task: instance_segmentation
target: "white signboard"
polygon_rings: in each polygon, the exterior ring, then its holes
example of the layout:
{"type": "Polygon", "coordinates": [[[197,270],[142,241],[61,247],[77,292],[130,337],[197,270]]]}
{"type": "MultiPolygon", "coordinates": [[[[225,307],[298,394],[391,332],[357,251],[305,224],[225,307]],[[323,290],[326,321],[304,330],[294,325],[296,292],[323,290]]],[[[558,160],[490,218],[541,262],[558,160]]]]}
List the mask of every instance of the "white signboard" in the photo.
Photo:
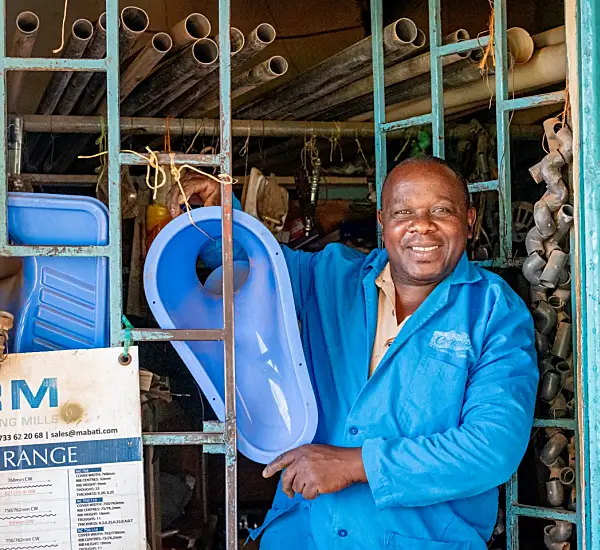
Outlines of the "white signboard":
{"type": "Polygon", "coordinates": [[[42,548],[65,550],[141,550],[146,548],[145,536],[141,428],[138,373],[137,348],[129,348],[133,361],[126,367],[118,363],[120,349],[106,349],[63,351],[10,355],[0,366],[0,548],[24,550],[42,548]]]}

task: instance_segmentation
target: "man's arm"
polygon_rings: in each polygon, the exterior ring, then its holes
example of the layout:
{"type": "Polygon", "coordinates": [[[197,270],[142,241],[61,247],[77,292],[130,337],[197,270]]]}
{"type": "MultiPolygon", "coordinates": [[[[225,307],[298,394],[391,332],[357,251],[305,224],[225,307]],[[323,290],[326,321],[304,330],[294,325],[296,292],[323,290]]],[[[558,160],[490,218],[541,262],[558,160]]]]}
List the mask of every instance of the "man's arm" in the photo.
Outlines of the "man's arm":
{"type": "Polygon", "coordinates": [[[495,307],[487,326],[487,339],[480,361],[470,369],[460,426],[441,433],[411,439],[400,437],[386,440],[378,437],[364,442],[362,456],[367,479],[377,506],[381,509],[392,506],[423,506],[477,495],[506,482],[518,467],[530,438],[538,377],[533,339],[534,335],[531,317],[524,306],[510,296],[495,307]]]}
{"type": "Polygon", "coordinates": [[[526,308],[511,295],[509,299],[503,297],[487,323],[488,337],[480,361],[470,370],[460,426],[440,433],[415,438],[367,439],[362,448],[345,448],[326,445],[306,445],[283,454],[266,467],[263,476],[269,477],[286,468],[282,478],[283,491],[290,496],[299,493],[309,500],[321,494],[337,492],[354,483],[368,482],[376,504],[381,509],[394,506],[423,506],[477,495],[504,483],[517,468],[527,446],[531,430],[538,377],[535,355],[532,320],[526,308]]]}

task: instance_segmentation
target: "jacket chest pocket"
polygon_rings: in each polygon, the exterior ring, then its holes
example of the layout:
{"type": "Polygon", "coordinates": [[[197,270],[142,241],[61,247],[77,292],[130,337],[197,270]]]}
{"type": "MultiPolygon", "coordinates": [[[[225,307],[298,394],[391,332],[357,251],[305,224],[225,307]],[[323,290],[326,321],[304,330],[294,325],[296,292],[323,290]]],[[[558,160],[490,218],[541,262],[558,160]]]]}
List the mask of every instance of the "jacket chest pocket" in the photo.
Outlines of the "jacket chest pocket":
{"type": "Polygon", "coordinates": [[[416,368],[408,388],[404,388],[404,397],[401,414],[404,431],[407,437],[412,437],[440,432],[450,428],[458,426],[463,405],[468,374],[468,358],[462,358],[439,352],[432,352],[424,355],[416,368]]]}

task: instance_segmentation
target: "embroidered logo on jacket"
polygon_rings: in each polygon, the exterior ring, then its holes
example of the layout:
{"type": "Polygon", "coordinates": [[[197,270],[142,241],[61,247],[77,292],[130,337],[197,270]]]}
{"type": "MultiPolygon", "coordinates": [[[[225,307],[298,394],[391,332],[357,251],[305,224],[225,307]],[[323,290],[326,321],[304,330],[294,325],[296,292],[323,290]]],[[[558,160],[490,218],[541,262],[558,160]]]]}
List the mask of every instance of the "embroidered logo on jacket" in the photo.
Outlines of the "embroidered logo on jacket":
{"type": "Polygon", "coordinates": [[[459,357],[465,357],[473,352],[469,336],[465,333],[453,331],[445,332],[439,331],[435,331],[429,344],[430,346],[439,351],[455,355],[459,357]]]}

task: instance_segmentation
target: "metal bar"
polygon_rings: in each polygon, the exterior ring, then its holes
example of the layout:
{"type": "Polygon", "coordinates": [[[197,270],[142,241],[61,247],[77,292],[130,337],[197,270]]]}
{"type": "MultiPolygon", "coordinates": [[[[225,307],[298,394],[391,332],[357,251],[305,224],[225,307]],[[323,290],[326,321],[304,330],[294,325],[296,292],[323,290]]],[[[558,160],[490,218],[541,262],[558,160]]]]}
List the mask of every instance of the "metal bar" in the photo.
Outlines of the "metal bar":
{"type": "Polygon", "coordinates": [[[532,108],[537,107],[557,104],[564,103],[565,99],[565,90],[560,91],[513,99],[509,99],[503,102],[503,107],[505,111],[512,111],[532,108]]]}
{"type": "Polygon", "coordinates": [[[123,309],[122,276],[121,183],[120,135],[119,92],[120,60],[119,55],[119,0],[106,0],[107,37],[106,64],[108,139],[108,184],[109,216],[109,293],[110,303],[109,310],[111,345],[116,346],[121,340],[121,334],[122,324],[121,320],[123,309]]]}
{"type": "Polygon", "coordinates": [[[97,257],[101,256],[108,257],[110,254],[110,246],[58,246],[36,245],[26,246],[28,245],[6,245],[0,247],[0,256],[21,257],[43,256],[58,257],[97,257]]]}
{"type": "Polygon", "coordinates": [[[489,191],[497,191],[499,186],[498,180],[492,180],[488,181],[478,182],[469,183],[468,187],[469,193],[475,193],[489,191]]]}
{"type": "Polygon", "coordinates": [[[0,61],[0,68],[6,71],[16,70],[37,71],[75,71],[79,72],[96,71],[100,72],[107,71],[107,64],[105,59],[79,59],[25,58],[6,58],[0,61]]]}
{"type": "Polygon", "coordinates": [[[515,513],[515,509],[518,499],[518,484],[517,473],[514,473],[506,485],[506,546],[507,550],[519,550],[519,528],[518,517],[515,513]]]}
{"type": "MultiPolygon", "coordinates": [[[[375,136],[375,125],[370,122],[328,122],[304,121],[232,120],[232,135],[238,137],[303,137],[309,135],[322,136],[328,138],[332,137],[371,138],[375,136]]],[[[140,117],[120,117],[121,131],[134,135],[164,135],[169,131],[172,136],[218,136],[220,132],[220,121],[216,119],[199,119],[187,118],[175,119],[140,117]]],[[[92,134],[101,132],[105,118],[98,116],[23,115],[25,132],[71,133],[92,134]]]]}
{"type": "Polygon", "coordinates": [[[482,267],[489,268],[507,268],[514,267],[518,268],[522,267],[524,262],[524,258],[518,258],[503,260],[497,259],[492,259],[480,261],[474,261],[473,263],[482,267]]]}
{"type": "MultiPolygon", "coordinates": [[[[172,330],[160,329],[135,329],[130,331],[132,340],[137,342],[176,341],[220,341],[224,340],[224,331],[220,329],[202,329],[194,330],[176,329],[172,330]]],[[[124,339],[125,331],[121,332],[121,342],[124,339]]]]}
{"type": "Polygon", "coordinates": [[[570,430],[577,430],[577,423],[576,419],[539,419],[535,418],[534,421],[533,426],[537,428],[544,428],[548,427],[555,428],[560,428],[570,430]]]}
{"type": "Polygon", "coordinates": [[[566,521],[572,523],[576,523],[577,519],[576,512],[568,510],[541,507],[516,504],[512,506],[512,510],[515,517],[519,516],[524,517],[540,518],[558,521],[566,521]]]}
{"type": "Polygon", "coordinates": [[[432,124],[433,115],[430,112],[429,114],[421,115],[413,117],[399,121],[384,123],[380,125],[381,130],[384,134],[398,130],[406,129],[406,128],[425,125],[432,124]]]}
{"type": "Polygon", "coordinates": [[[429,0],[429,23],[430,45],[431,89],[432,111],[431,115],[433,155],[441,158],[445,158],[444,135],[443,83],[443,76],[442,57],[438,53],[439,48],[441,47],[443,38],[441,32],[441,0],[429,0]]]}
{"type": "MultiPolygon", "coordinates": [[[[375,134],[376,180],[377,209],[381,209],[381,194],[387,171],[387,143],[386,134],[383,130],[386,115],[385,108],[384,62],[383,33],[383,13],[382,0],[371,0],[372,57],[373,67],[374,120],[375,134]]],[[[378,224],[378,244],[382,246],[381,229],[378,224]]]]}
{"type": "Polygon", "coordinates": [[[494,32],[494,41],[496,65],[496,114],[497,136],[497,153],[500,209],[499,216],[500,258],[503,262],[512,257],[512,216],[510,153],[509,114],[504,105],[508,98],[508,66],[506,0],[494,0],[494,15],[495,19],[494,32]]]}
{"type": "Polygon", "coordinates": [[[223,432],[210,432],[205,431],[201,432],[149,432],[142,435],[144,444],[155,446],[190,445],[206,445],[223,444],[224,440],[224,436],[223,432]]]}
{"type": "MultiPolygon", "coordinates": [[[[192,166],[205,166],[210,167],[222,165],[222,157],[219,155],[197,155],[191,154],[187,155],[183,154],[174,155],[173,160],[176,165],[188,164],[192,166]]],[[[120,153],[120,162],[124,165],[147,165],[148,161],[146,156],[140,156],[130,153],[120,153]]],[[[164,165],[169,165],[171,161],[170,155],[166,153],[159,153],[158,158],[159,164],[164,165]]]]}
{"type": "MultiPolygon", "coordinates": [[[[8,198],[7,163],[7,158],[6,154],[7,148],[7,92],[6,71],[0,69],[0,170],[0,248],[6,247],[8,240],[8,213],[7,206],[8,198]]],[[[6,58],[6,2],[2,0],[2,4],[0,7],[0,63],[4,62],[6,58]]]]}
{"type": "Polygon", "coordinates": [[[225,500],[226,516],[226,550],[236,550],[238,546],[237,521],[237,432],[234,311],[233,260],[233,222],[232,187],[225,177],[231,177],[232,169],[231,144],[231,66],[230,25],[231,9],[230,0],[219,0],[219,4],[220,98],[220,151],[222,179],[221,184],[222,206],[222,244],[224,344],[224,394],[226,420],[224,433],[225,437],[225,471],[226,494],[225,500]]]}
{"type": "Polygon", "coordinates": [[[600,105],[598,95],[600,83],[600,53],[598,49],[600,22],[600,4],[593,0],[580,0],[566,3],[569,10],[567,52],[569,60],[569,89],[572,95],[573,139],[573,182],[575,221],[575,242],[573,263],[576,297],[580,300],[576,309],[577,357],[577,411],[580,429],[579,446],[579,484],[578,507],[580,511],[581,527],[577,530],[583,535],[582,546],[586,550],[600,550],[600,431],[600,338],[600,310],[598,303],[600,288],[598,273],[600,218],[600,164],[600,105]]]}
{"type": "Polygon", "coordinates": [[[484,37],[467,40],[444,45],[437,48],[437,56],[446,56],[454,54],[462,53],[485,48],[489,42],[489,36],[484,36],[484,37]]]}

